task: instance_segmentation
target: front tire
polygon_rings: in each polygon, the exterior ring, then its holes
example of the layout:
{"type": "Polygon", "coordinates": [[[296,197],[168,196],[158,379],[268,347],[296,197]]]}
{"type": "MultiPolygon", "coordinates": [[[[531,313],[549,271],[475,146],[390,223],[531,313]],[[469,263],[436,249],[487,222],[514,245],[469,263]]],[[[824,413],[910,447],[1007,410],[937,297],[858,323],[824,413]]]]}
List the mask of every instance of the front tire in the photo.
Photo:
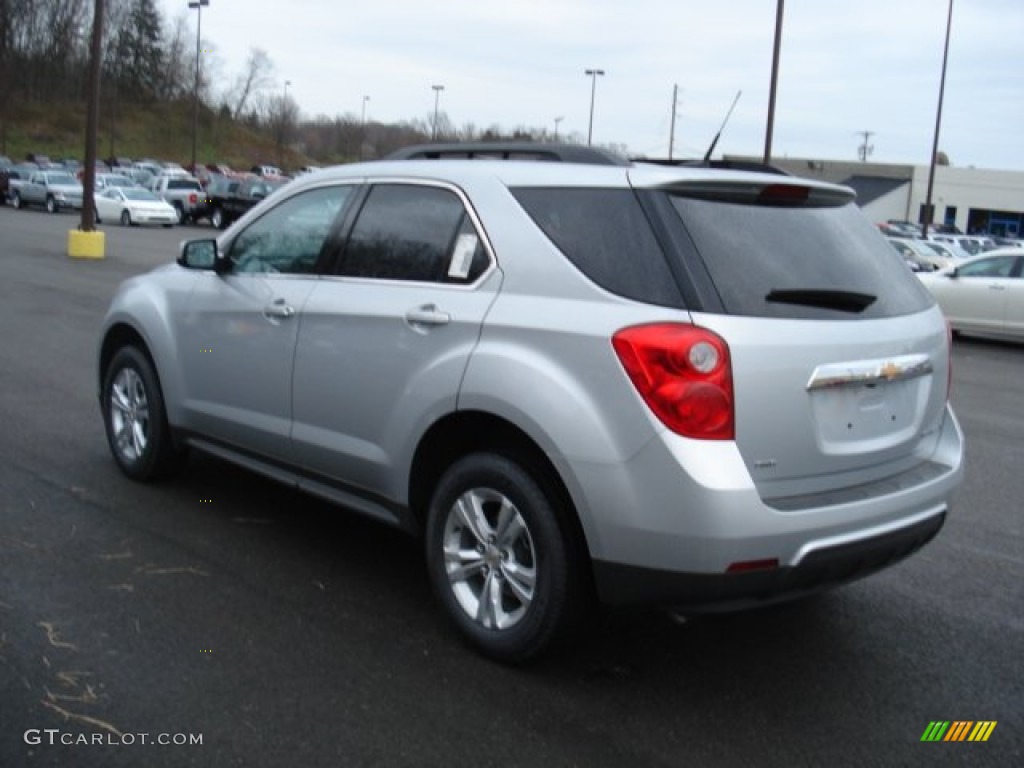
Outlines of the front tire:
{"type": "Polygon", "coordinates": [[[426,559],[432,586],[445,611],[462,635],[483,654],[503,662],[522,662],[540,653],[567,628],[579,604],[580,563],[560,521],[557,497],[548,491],[544,483],[515,461],[497,454],[475,453],[458,460],[444,474],[434,492],[429,509],[426,533],[426,559]]]}
{"type": "Polygon", "coordinates": [[[12,197],[12,206],[16,209],[20,210],[23,206],[22,200],[19,193],[15,192],[12,197]]]}
{"type": "Polygon", "coordinates": [[[51,196],[47,196],[45,204],[45,208],[48,213],[55,214],[59,211],[59,207],[56,202],[56,200],[51,196]]]}
{"type": "Polygon", "coordinates": [[[122,226],[132,226],[131,213],[126,209],[121,212],[120,218],[120,222],[122,226]]]}
{"type": "Polygon", "coordinates": [[[101,406],[108,443],[115,461],[124,473],[133,479],[145,481],[157,479],[171,473],[182,457],[173,444],[158,376],[147,356],[136,346],[124,346],[114,354],[105,372],[101,398],[101,406]]]}

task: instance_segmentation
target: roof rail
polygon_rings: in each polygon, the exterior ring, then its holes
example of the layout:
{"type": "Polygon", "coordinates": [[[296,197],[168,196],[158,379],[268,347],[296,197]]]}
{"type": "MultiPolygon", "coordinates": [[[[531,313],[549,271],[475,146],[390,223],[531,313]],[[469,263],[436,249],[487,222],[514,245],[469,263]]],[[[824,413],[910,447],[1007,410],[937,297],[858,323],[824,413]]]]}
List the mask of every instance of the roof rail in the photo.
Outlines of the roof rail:
{"type": "Polygon", "coordinates": [[[754,161],[738,160],[710,160],[706,161],[702,159],[677,159],[634,157],[629,159],[634,163],[644,163],[676,167],[692,167],[728,170],[748,171],[790,176],[788,172],[775,166],[754,161]]]}
{"type": "Polygon", "coordinates": [[[442,143],[415,145],[400,149],[383,158],[385,160],[408,159],[473,159],[579,163],[583,164],[627,166],[631,165],[630,161],[605,150],[582,145],[530,142],[469,142],[465,143],[442,143]]]}

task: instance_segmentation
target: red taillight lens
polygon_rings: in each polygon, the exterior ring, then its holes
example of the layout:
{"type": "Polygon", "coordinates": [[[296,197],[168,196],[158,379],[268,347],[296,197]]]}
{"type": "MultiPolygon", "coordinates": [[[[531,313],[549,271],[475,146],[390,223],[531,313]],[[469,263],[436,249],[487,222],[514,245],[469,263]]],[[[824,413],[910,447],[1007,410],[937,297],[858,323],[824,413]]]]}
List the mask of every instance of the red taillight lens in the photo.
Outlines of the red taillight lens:
{"type": "Polygon", "coordinates": [[[194,205],[197,204],[198,200],[198,196],[195,194],[190,194],[189,196],[189,200],[190,204],[194,205]]]}
{"type": "Polygon", "coordinates": [[[761,191],[758,197],[758,203],[768,205],[783,205],[808,202],[810,190],[806,187],[788,184],[774,184],[766,187],[761,191]]]}
{"type": "Polygon", "coordinates": [[[647,405],[664,424],[676,433],[693,438],[715,440],[734,440],[734,399],[728,346],[723,339],[708,330],[693,326],[666,323],[631,327],[617,332],[612,339],[613,346],[630,379],[647,405]]]}

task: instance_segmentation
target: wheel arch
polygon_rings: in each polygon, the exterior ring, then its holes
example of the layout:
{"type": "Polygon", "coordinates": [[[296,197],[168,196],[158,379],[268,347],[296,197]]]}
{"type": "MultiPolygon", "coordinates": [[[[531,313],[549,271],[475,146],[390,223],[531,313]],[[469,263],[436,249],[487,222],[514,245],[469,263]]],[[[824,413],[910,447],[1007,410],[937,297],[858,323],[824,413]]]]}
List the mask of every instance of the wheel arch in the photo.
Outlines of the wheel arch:
{"type": "Polygon", "coordinates": [[[133,324],[124,320],[115,320],[104,332],[99,350],[97,372],[97,392],[101,397],[105,373],[112,359],[119,349],[127,345],[136,346],[150,363],[155,371],[163,398],[168,420],[172,428],[172,437],[174,433],[173,425],[178,424],[179,383],[172,370],[163,364],[155,344],[133,324]]]}
{"type": "Polygon", "coordinates": [[[518,426],[496,415],[481,411],[460,411],[449,414],[433,424],[419,441],[412,460],[409,475],[408,500],[414,523],[419,531],[423,530],[433,489],[446,468],[463,456],[476,452],[488,452],[501,455],[520,464],[534,475],[553,496],[560,514],[559,523],[576,549],[581,561],[586,564],[586,572],[590,572],[590,552],[584,527],[571,494],[555,464],[536,441],[518,426]]]}

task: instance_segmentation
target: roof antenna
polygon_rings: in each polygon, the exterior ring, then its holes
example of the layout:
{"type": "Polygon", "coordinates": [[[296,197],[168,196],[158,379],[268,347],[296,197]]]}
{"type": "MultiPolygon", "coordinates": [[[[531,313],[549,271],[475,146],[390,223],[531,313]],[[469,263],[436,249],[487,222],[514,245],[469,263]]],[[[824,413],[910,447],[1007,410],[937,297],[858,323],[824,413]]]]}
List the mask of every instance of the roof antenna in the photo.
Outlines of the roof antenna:
{"type": "Polygon", "coordinates": [[[703,159],[703,163],[708,163],[726,125],[742,93],[741,89],[737,93],[725,117],[719,130],[714,137],[703,159]]]}

